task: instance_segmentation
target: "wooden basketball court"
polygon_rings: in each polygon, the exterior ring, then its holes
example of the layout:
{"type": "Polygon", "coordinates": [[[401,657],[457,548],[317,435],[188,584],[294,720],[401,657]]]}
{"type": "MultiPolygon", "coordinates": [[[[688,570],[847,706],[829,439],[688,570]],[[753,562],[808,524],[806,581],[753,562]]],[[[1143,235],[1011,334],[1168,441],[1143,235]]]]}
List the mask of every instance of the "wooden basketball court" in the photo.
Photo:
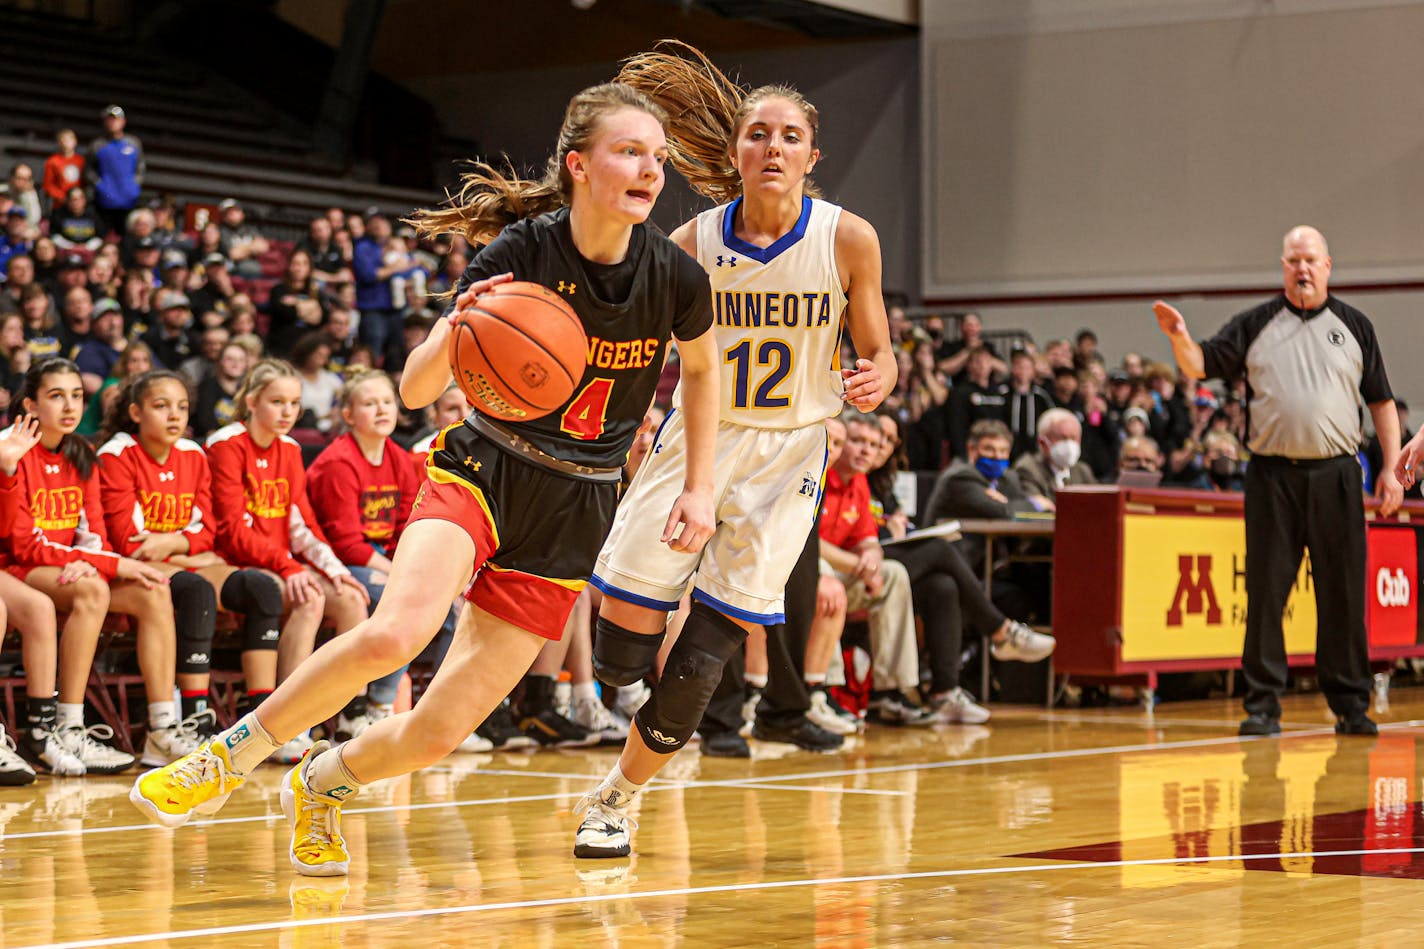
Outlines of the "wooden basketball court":
{"type": "Polygon", "coordinates": [[[290,871],[276,787],[284,769],[265,766],[217,818],[169,832],[143,823],[126,798],[131,777],[51,780],[0,794],[0,946],[12,947],[187,946],[599,946],[923,945],[948,941],[985,945],[1408,945],[1424,931],[1424,848],[1423,689],[1395,689],[1378,739],[1336,738],[1319,696],[1289,697],[1281,739],[1237,740],[1238,705],[1225,701],[1089,711],[998,710],[990,727],[944,726],[931,730],[876,729],[841,754],[814,756],[761,745],[752,761],[706,760],[690,749],[640,801],[633,859],[574,861],[570,806],[609,767],[615,751],[455,756],[437,769],[377,786],[346,808],[345,830],[355,856],[350,878],[308,880],[290,871]]]}

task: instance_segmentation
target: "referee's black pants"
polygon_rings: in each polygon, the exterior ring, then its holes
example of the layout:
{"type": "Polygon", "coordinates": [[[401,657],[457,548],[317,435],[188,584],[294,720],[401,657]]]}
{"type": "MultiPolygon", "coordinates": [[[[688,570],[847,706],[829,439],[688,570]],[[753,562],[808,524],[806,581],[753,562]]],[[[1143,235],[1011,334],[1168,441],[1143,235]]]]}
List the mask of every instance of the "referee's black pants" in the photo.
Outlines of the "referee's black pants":
{"type": "Polygon", "coordinates": [[[1247,618],[1242,664],[1247,691],[1244,704],[1247,713],[1278,718],[1288,673],[1282,621],[1288,596],[1297,576],[1303,551],[1309,549],[1317,612],[1316,661],[1319,684],[1336,716],[1363,713],[1368,709],[1371,682],[1365,622],[1366,543],[1360,466],[1352,456],[1303,461],[1257,455],[1251,458],[1244,481],[1245,501],[1247,618]]]}
{"type": "MultiPolygon", "coordinates": [[[[815,615],[817,586],[819,578],[819,531],[814,525],[786,585],[784,610],[787,622],[765,626],[768,667],[768,680],[757,710],[757,717],[766,725],[778,727],[795,725],[809,709],[809,695],[804,682],[804,658],[811,625],[815,615]]],[[[741,709],[745,694],[745,661],[743,652],[738,652],[724,667],[723,676],[705,712],[699,729],[704,735],[721,731],[737,731],[741,726],[741,709]]]]}

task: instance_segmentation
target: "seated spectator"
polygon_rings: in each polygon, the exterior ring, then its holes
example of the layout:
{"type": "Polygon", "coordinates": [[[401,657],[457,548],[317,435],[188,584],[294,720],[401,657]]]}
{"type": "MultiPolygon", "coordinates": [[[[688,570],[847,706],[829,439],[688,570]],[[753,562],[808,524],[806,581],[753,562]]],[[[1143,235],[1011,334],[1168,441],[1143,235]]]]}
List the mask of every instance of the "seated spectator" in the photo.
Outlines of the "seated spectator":
{"type": "Polygon", "coordinates": [[[1003,420],[1008,406],[1008,385],[993,382],[993,356],[986,349],[969,350],[963,381],[955,384],[948,401],[948,423],[950,450],[953,457],[964,457],[968,432],[975,422],[988,418],[1003,420]]]}
{"type": "Polygon", "coordinates": [[[152,354],[148,346],[141,341],[136,340],[128,343],[111,368],[109,374],[103,381],[96,395],[86,399],[85,409],[77,430],[82,435],[89,437],[98,436],[103,426],[103,421],[126,385],[138,376],[155,368],[152,354]]]}
{"type": "MultiPolygon", "coordinates": [[[[84,274],[83,280],[96,300],[107,297],[118,299],[121,293],[122,281],[116,270],[113,259],[100,253],[90,260],[85,268],[82,256],[75,254],[66,255],[62,260],[60,266],[60,282],[64,283],[64,270],[81,270],[84,274]]],[[[150,275],[144,275],[138,271],[134,271],[141,276],[148,276],[148,286],[154,286],[150,275]]]]}
{"type": "Polygon", "coordinates": [[[1227,432],[1208,432],[1203,440],[1202,471],[1194,481],[1185,486],[1191,489],[1224,492],[1240,492],[1244,490],[1244,466],[1241,460],[1242,450],[1235,436],[1227,432]]]}
{"type": "Polygon", "coordinates": [[[162,252],[159,268],[160,289],[182,293],[186,295],[190,278],[190,271],[186,255],[176,249],[169,249],[162,252]]]}
{"type": "Polygon", "coordinates": [[[130,270],[125,273],[118,297],[125,319],[126,331],[130,336],[137,337],[147,333],[156,320],[154,304],[157,294],[151,273],[141,270],[130,270]]]}
{"type": "Polygon", "coordinates": [[[254,357],[243,344],[233,340],[224,345],[213,369],[197,387],[197,400],[192,416],[192,423],[195,437],[206,438],[210,433],[231,423],[235,416],[235,398],[248,368],[260,358],[260,350],[254,357]]]}
{"type": "Polygon", "coordinates": [[[155,248],[159,246],[155,236],[156,224],[156,216],[149,208],[135,208],[127,214],[125,221],[125,231],[119,245],[120,263],[125,267],[133,266],[135,262],[135,254],[140,241],[145,241],[155,248]]]}
{"type": "Polygon", "coordinates": [[[1026,493],[1052,499],[1059,488],[1070,485],[1093,484],[1098,483],[1089,467],[1080,460],[1082,448],[1082,427],[1075,415],[1065,409],[1053,409],[1041,416],[1039,421],[1038,452],[1023,456],[1013,466],[1026,493]]]}
{"type": "Polygon", "coordinates": [[[59,336],[59,317],[48,294],[35,282],[25,287],[21,295],[20,312],[24,320],[24,332],[33,363],[60,355],[61,343],[59,336]]]}
{"type": "Polygon", "coordinates": [[[197,239],[188,250],[189,261],[195,269],[209,257],[221,257],[226,261],[226,256],[223,251],[223,244],[221,226],[217,221],[209,220],[199,227],[197,239]]]}
{"type": "Polygon", "coordinates": [[[1037,383],[1036,367],[1033,354],[1029,350],[1020,348],[1013,351],[1010,358],[1010,378],[1006,395],[1008,404],[1004,419],[1012,435],[1013,440],[1009,458],[1014,460],[1035,447],[1037,435],[1037,421],[1042,414],[1054,405],[1051,395],[1037,383]]]}
{"type": "Polygon", "coordinates": [[[61,354],[67,359],[73,359],[79,350],[91,337],[94,306],[93,299],[86,287],[78,286],[67,291],[62,298],[60,312],[61,320],[57,330],[61,354]]]}
{"type": "Polygon", "coordinates": [[[192,241],[186,236],[178,225],[178,207],[171,195],[165,195],[163,198],[153,203],[151,209],[154,216],[154,225],[153,236],[166,255],[175,252],[183,255],[186,260],[192,248],[192,241]]]}
{"type": "Polygon", "coordinates": [[[282,282],[272,289],[269,301],[270,324],[267,343],[268,351],[284,357],[291,353],[293,346],[300,337],[320,326],[326,316],[326,303],[314,275],[312,258],[305,250],[297,249],[290,256],[282,282]]]}
{"type": "MultiPolygon", "coordinates": [[[[20,312],[23,297],[29,287],[34,286],[45,292],[45,288],[37,284],[33,259],[28,255],[17,255],[10,258],[6,265],[6,278],[3,289],[0,293],[0,314],[20,312]]],[[[46,300],[50,298],[46,292],[46,300]]]]}
{"type": "Polygon", "coordinates": [[[159,367],[175,370],[193,354],[193,343],[188,332],[193,321],[191,304],[187,295],[173,291],[158,291],[156,303],[156,320],[142,337],[149,347],[159,367]]]}
{"type": "Polygon", "coordinates": [[[19,312],[0,316],[0,412],[12,420],[18,405],[18,394],[23,383],[23,378],[30,365],[30,355],[24,339],[23,319],[19,312]]]}
{"type": "Polygon", "coordinates": [[[115,364],[128,345],[124,330],[124,320],[122,308],[116,300],[102,299],[93,305],[90,338],[80,346],[74,360],[79,367],[86,397],[93,398],[100,390],[111,373],[115,364]]]}
{"type": "Polygon", "coordinates": [[[319,284],[344,283],[353,279],[350,267],[350,246],[342,247],[335,239],[332,225],[326,217],[316,217],[309,222],[308,236],[298,248],[309,255],[313,277],[319,284]]]}
{"type": "MultiPolygon", "coordinates": [[[[213,253],[201,258],[201,270],[194,278],[198,283],[197,287],[189,293],[196,312],[216,311],[231,317],[233,299],[238,294],[233,284],[227,259],[221,253],[213,253]]],[[[234,329],[234,333],[243,331],[234,329]]]]}
{"type": "Polygon", "coordinates": [[[291,361],[302,383],[301,402],[302,414],[297,426],[315,428],[323,433],[329,433],[335,420],[335,410],[342,386],[341,378],[326,368],[332,349],[331,340],[323,333],[315,330],[298,340],[291,353],[291,361]]]}
{"type": "MultiPolygon", "coordinates": [[[[432,404],[422,411],[426,423],[415,435],[410,451],[419,470],[423,471],[430,451],[436,437],[447,427],[461,421],[472,410],[458,385],[452,383],[432,404]]],[[[625,480],[631,480],[631,473],[627,473],[628,465],[641,461],[646,452],[642,428],[630,451],[629,463],[625,465],[625,480]]],[[[648,411],[660,422],[664,416],[660,409],[653,407],[648,411]]],[[[651,441],[652,432],[648,432],[646,441],[651,441]]]]}
{"type": "MultiPolygon", "coordinates": [[[[1009,468],[1010,434],[1002,421],[987,419],[976,423],[970,430],[967,446],[967,459],[955,459],[938,477],[928,499],[923,521],[927,525],[953,519],[1007,519],[1019,513],[1054,511],[1052,499],[1043,495],[1029,496],[1016,473],[1009,468]]],[[[982,558],[982,541],[966,537],[964,545],[972,562],[982,558]]]]}
{"type": "Polygon", "coordinates": [[[14,257],[23,255],[28,257],[33,247],[33,241],[37,233],[27,219],[27,213],[20,205],[14,205],[5,213],[4,234],[0,238],[0,267],[8,267],[8,262],[14,257]]]}
{"type": "Polygon", "coordinates": [[[89,209],[86,195],[82,187],[74,187],[62,202],[56,204],[49,220],[49,235],[57,246],[66,250],[83,250],[91,253],[97,251],[104,241],[99,232],[101,225],[96,215],[89,209]]]}
{"type": "Polygon", "coordinates": [[[1118,472],[1147,472],[1152,473],[1161,472],[1163,457],[1159,447],[1149,436],[1128,437],[1122,444],[1118,460],[1118,472]]]}
{"type": "Polygon", "coordinates": [[[52,208],[62,204],[71,190],[83,185],[85,158],[77,152],[77,136],[71,128],[60,129],[56,136],[57,152],[48,156],[43,167],[43,187],[52,208]]]}
{"type": "Polygon", "coordinates": [[[1123,413],[1121,433],[1124,439],[1150,437],[1148,433],[1150,424],[1147,411],[1141,407],[1136,405],[1130,407],[1123,413]]]}
{"type": "Polygon", "coordinates": [[[44,206],[36,188],[33,168],[29,164],[23,162],[13,165],[9,178],[9,195],[13,205],[23,209],[27,220],[36,227],[43,218],[44,206]]]}
{"type": "Polygon", "coordinates": [[[197,344],[195,353],[180,365],[179,370],[193,387],[197,387],[216,370],[217,363],[224,348],[230,340],[231,334],[226,326],[219,324],[195,329],[197,344]]]}
{"type": "Polygon", "coordinates": [[[846,589],[848,612],[869,609],[873,686],[869,711],[882,723],[898,725],[929,725],[934,713],[911,700],[906,692],[919,686],[918,653],[909,578],[903,565],[885,558],[871,506],[871,493],[866,477],[879,431],[854,409],[846,409],[842,423],[846,430],[845,446],[836,465],[826,472],[820,531],[820,551],[846,589]]]}
{"type": "Polygon", "coordinates": [[[237,275],[246,278],[262,277],[261,256],[269,250],[269,243],[256,227],[246,221],[244,208],[236,199],[228,198],[220,203],[219,208],[221,219],[220,231],[222,242],[221,250],[225,257],[230,260],[237,275]]]}
{"type": "Polygon", "coordinates": [[[331,304],[325,321],[320,328],[331,339],[332,351],[327,368],[338,374],[344,374],[350,360],[350,356],[353,350],[354,330],[350,312],[339,304],[331,304]]]}
{"type": "Polygon", "coordinates": [[[977,313],[967,313],[959,319],[959,338],[944,341],[936,354],[939,369],[958,386],[968,377],[968,364],[972,353],[976,350],[984,350],[990,357],[990,375],[1003,374],[1008,370],[992,344],[982,338],[982,321],[977,313]]]}
{"type": "Polygon", "coordinates": [[[42,284],[51,295],[55,297],[59,269],[62,259],[58,249],[52,240],[46,236],[36,240],[31,255],[37,281],[42,284]]]}

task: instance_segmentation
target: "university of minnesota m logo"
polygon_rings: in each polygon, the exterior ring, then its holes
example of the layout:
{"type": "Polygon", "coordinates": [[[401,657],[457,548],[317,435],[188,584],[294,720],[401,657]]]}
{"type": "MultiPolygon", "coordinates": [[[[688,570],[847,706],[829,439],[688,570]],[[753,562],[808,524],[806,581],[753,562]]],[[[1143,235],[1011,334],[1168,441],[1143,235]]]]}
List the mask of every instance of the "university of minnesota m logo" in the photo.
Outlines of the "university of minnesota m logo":
{"type": "Polygon", "coordinates": [[[1184,554],[1178,556],[1179,579],[1166,616],[1166,626],[1182,626],[1184,614],[1200,614],[1205,612],[1205,621],[1211,625],[1221,624],[1222,615],[1211,579],[1212,556],[1208,554],[1184,554]],[[1195,560],[1196,576],[1193,580],[1193,560],[1195,560]]]}

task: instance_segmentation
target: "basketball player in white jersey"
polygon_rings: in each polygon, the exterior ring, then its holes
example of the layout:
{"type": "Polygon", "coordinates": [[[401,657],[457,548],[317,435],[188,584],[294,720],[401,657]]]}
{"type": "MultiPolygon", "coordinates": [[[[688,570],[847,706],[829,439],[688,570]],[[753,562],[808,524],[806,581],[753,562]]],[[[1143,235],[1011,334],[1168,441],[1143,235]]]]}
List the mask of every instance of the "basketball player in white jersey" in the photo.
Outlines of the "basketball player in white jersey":
{"type": "Polygon", "coordinates": [[[669,107],[669,144],[675,165],[700,193],[728,202],[702,213],[673,232],[672,239],[707,270],[713,287],[714,330],[722,364],[722,398],[715,459],[716,532],[700,553],[675,552],[659,542],[662,526],[641,515],[680,490],[685,449],[678,397],[619,510],[590,582],[604,592],[594,647],[594,670],[606,685],[630,685],[652,672],[668,618],[691,581],[694,605],[651,696],[637,714],[619,762],[601,785],[578,803],[586,814],[574,842],[577,857],[618,857],[630,853],[627,810],[637,792],[689,740],[721,676],[724,665],[757,626],[784,622],[783,590],[815,519],[826,462],[825,418],[837,415],[846,403],[871,411],[895,385],[896,369],[881,292],[881,256],[877,235],[866,221],[818,198],[808,176],[817,163],[817,111],[793,88],[773,85],[746,92],[725,78],[700,52],[677,43],[684,55],[648,53],[628,61],[619,77],[669,107]],[[839,358],[843,325],[861,355],[854,368],[841,368],[839,358]]]}

